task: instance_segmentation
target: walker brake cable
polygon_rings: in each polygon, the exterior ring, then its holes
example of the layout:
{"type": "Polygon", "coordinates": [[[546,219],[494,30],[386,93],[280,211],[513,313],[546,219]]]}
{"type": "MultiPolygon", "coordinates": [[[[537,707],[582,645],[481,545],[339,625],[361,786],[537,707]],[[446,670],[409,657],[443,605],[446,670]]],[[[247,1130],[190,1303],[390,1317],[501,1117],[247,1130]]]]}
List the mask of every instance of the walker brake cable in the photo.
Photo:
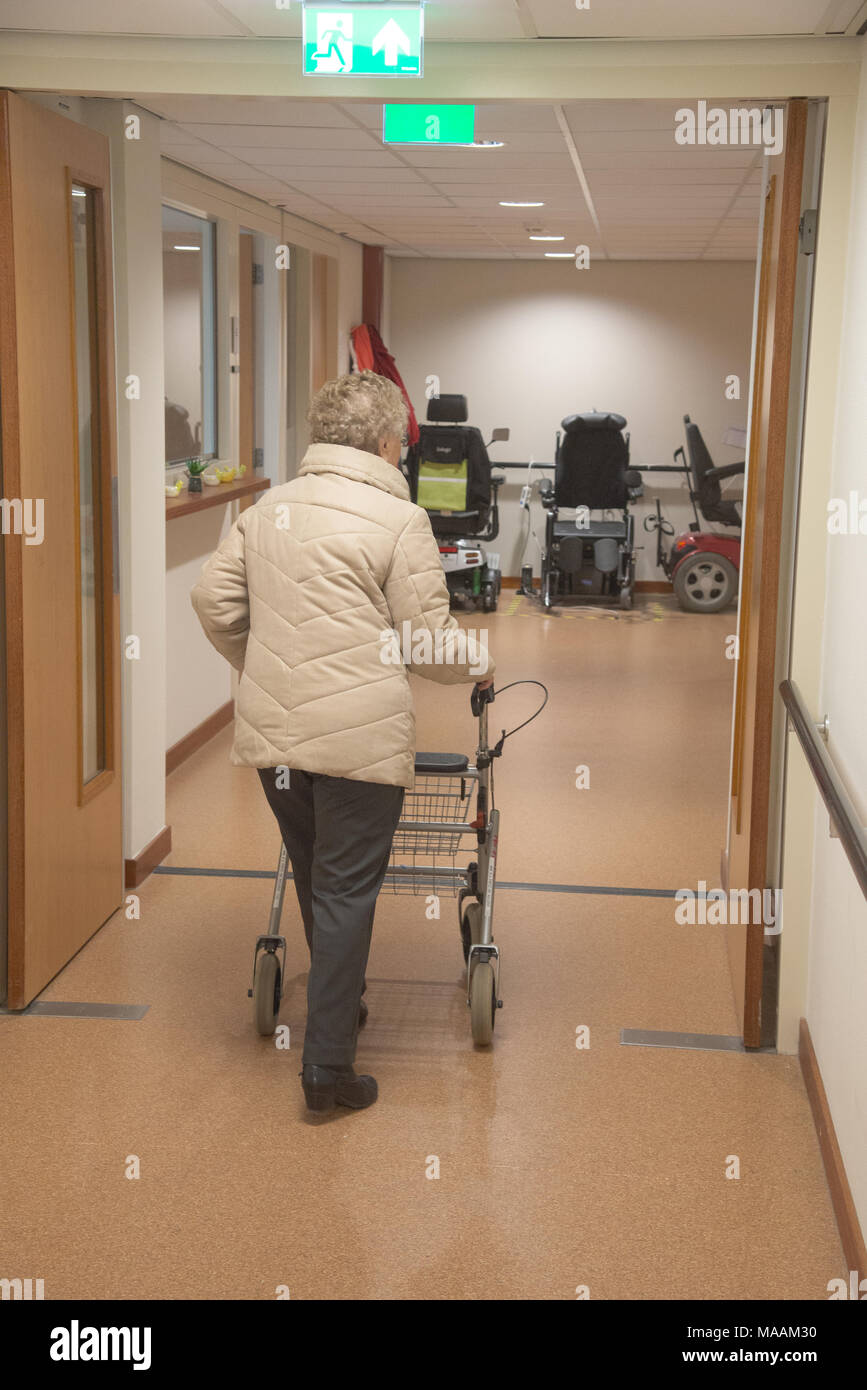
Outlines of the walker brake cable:
{"type": "Polygon", "coordinates": [[[508,732],[503,730],[500,738],[495,746],[491,750],[491,757],[501,756],[505,740],[522,729],[540,715],[548,701],[549,695],[548,689],[541,681],[529,679],[512,681],[507,685],[495,690],[495,694],[499,696],[507,690],[516,686],[528,684],[535,685],[544,690],[544,698],[541,705],[530,717],[508,732]]]}

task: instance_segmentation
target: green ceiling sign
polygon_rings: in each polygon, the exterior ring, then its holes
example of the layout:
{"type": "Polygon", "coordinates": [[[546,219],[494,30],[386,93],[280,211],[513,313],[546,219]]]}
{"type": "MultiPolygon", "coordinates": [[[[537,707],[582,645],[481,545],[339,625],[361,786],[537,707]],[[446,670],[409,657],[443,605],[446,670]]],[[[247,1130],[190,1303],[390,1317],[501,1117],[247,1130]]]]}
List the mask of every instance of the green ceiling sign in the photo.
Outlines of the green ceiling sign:
{"type": "Polygon", "coordinates": [[[303,10],[303,75],[387,77],[421,77],[423,73],[423,6],[419,3],[371,3],[339,4],[306,0],[303,10]]]}
{"type": "Polygon", "coordinates": [[[429,145],[468,145],[473,143],[475,138],[475,107],[471,105],[383,105],[383,143],[429,145]]]}

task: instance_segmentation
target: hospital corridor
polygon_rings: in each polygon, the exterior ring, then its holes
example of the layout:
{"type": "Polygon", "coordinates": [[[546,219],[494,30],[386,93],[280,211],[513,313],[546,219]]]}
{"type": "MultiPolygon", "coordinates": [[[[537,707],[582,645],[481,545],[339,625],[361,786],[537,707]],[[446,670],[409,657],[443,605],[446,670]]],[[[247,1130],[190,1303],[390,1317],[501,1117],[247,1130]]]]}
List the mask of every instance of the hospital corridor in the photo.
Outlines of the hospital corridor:
{"type": "Polygon", "coordinates": [[[867,359],[867,5],[858,0],[773,0],[763,7],[568,0],[183,0],[143,11],[130,0],[1,0],[0,16],[0,1279],[10,1370],[56,1377],[278,1369],[287,1328],[317,1334],[308,1304],[581,1302],[581,1348],[628,1374],[714,1362],[844,1368],[856,1351],[854,1326],[824,1303],[867,1300],[867,921],[864,376],[867,359]]]}

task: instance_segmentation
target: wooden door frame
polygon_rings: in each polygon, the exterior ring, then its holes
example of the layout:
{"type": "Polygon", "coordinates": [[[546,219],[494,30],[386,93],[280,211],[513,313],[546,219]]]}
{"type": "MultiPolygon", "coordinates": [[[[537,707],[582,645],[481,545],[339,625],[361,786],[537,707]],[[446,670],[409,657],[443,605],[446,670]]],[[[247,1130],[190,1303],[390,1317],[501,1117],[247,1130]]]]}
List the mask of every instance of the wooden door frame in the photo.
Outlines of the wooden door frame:
{"type": "MultiPolygon", "coordinates": [[[[769,887],[767,873],[772,795],[778,642],[781,600],[780,569],[783,557],[782,530],[788,449],[794,313],[800,249],[798,239],[781,238],[774,279],[773,324],[771,342],[765,340],[763,315],[769,310],[769,285],[761,282],[769,270],[775,206],[779,201],[780,227],[799,222],[804,184],[808,99],[796,98],[788,102],[785,139],[787,155],[794,149],[794,165],[786,167],[781,196],[772,177],[767,194],[760,266],[756,348],[751,394],[750,462],[744,516],[744,537],[748,534],[749,517],[757,504],[760,464],[764,470],[764,499],[759,553],[758,614],[755,672],[746,669],[750,643],[750,612],[755,546],[745,548],[741,579],[738,663],[733,731],[729,823],[734,816],[736,833],[740,833],[744,808],[745,719],[753,717],[749,789],[750,802],[747,883],[729,885],[729,863],[724,885],[762,892],[769,887]],[[764,459],[757,457],[762,432],[761,401],[768,348],[771,352],[764,459]],[[744,707],[749,681],[753,680],[755,693],[751,709],[744,707]]],[[[739,972],[743,969],[743,1043],[748,1049],[762,1046],[761,1011],[764,959],[764,921],[746,923],[743,961],[729,926],[727,937],[736,1000],[740,1003],[739,972]]]]}
{"type": "Polygon", "coordinates": [[[256,406],[255,305],[253,283],[255,256],[254,234],[239,228],[238,235],[238,317],[239,328],[238,463],[246,466],[251,476],[253,471],[256,439],[256,406]]]}

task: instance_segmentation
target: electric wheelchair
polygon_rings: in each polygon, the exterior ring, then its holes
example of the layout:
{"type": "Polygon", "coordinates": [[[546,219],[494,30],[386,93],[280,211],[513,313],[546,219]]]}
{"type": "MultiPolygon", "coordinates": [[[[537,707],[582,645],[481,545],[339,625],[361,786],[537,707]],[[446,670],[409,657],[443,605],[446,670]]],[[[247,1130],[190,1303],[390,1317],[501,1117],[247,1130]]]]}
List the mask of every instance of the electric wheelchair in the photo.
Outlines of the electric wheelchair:
{"type": "Polygon", "coordinates": [[[617,413],[595,411],[566,417],[557,436],[554,482],[546,478],[537,485],[546,520],[539,591],[532,584],[532,566],[523,566],[521,592],[540,601],[548,609],[563,601],[588,598],[616,599],[623,610],[632,608],[636,565],[633,520],[629,508],[644,493],[639,472],[629,467],[629,436],[623,432],[628,421],[617,413]],[[615,512],[619,515],[592,520],[591,512],[615,512]],[[561,509],[575,509],[574,519],[561,519],[561,509]]]}
{"type": "MultiPolygon", "coordinates": [[[[407,455],[405,470],[413,501],[428,511],[453,605],[480,607],[485,611],[496,611],[501,585],[499,556],[485,551],[483,544],[495,540],[499,532],[498,490],[505,482],[503,475],[493,475],[485,441],[478,428],[468,425],[467,397],[451,394],[431,397],[427,405],[427,422],[420,425],[420,438],[407,455]]],[[[490,442],[509,440],[509,429],[496,429],[490,442]]]]}

